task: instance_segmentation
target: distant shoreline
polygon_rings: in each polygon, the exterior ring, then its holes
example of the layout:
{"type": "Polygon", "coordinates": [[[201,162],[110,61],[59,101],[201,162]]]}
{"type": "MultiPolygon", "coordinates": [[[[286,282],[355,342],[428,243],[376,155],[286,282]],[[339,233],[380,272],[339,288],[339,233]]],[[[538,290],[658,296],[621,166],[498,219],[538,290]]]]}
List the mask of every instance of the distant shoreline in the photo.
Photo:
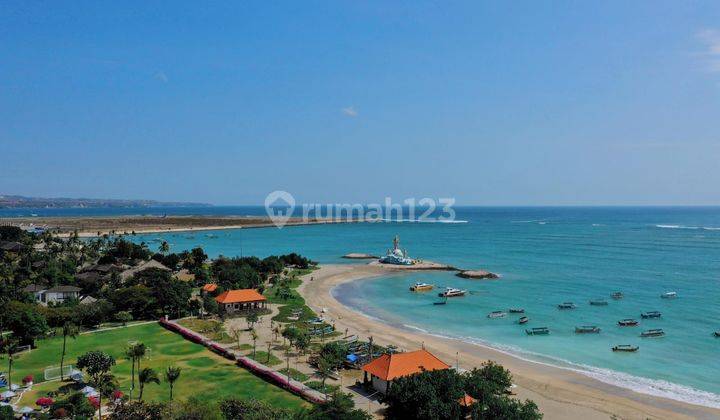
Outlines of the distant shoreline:
{"type": "MultiPolygon", "coordinates": [[[[0,218],[0,225],[11,225],[23,227],[35,226],[44,227],[58,237],[69,237],[73,232],[77,232],[79,237],[89,238],[105,235],[120,235],[165,233],[257,228],[276,227],[269,217],[249,216],[122,216],[63,216],[61,217],[24,217],[0,218]]],[[[363,220],[315,219],[311,220],[291,219],[282,227],[344,223],[359,223],[363,220]]]]}

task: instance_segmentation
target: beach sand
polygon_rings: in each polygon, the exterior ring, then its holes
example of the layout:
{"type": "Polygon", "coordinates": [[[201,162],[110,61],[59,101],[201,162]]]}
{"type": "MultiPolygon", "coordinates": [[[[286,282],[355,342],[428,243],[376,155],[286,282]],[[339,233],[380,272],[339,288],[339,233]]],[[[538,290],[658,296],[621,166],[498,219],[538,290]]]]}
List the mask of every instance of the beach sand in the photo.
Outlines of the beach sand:
{"type": "Polygon", "coordinates": [[[680,402],[664,398],[643,394],[605,383],[573,371],[523,360],[489,348],[457,340],[443,338],[395,327],[370,318],[344,306],[331,295],[331,290],[336,286],[343,283],[396,273],[397,271],[376,265],[360,264],[326,265],[306,276],[299,290],[311,308],[318,312],[323,308],[327,309],[326,317],[335,322],[338,331],[343,331],[347,328],[350,334],[356,334],[365,340],[369,335],[380,345],[394,344],[405,350],[415,350],[423,346],[449,364],[454,365],[459,354],[460,368],[470,369],[490,359],[496,361],[510,370],[517,386],[514,390],[518,398],[534,400],[547,419],[607,419],[614,415],[622,419],[720,418],[720,410],[680,402]]]}

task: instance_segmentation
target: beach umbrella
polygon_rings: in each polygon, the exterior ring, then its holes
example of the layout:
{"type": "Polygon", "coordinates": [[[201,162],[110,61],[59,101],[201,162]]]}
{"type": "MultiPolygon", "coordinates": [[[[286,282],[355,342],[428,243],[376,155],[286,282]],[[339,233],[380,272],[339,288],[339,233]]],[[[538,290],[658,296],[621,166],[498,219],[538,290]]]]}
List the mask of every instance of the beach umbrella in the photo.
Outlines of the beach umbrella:
{"type": "Polygon", "coordinates": [[[46,397],[42,397],[37,400],[36,401],[36,405],[43,407],[46,407],[52,405],[54,401],[53,400],[52,398],[46,397]]]}
{"type": "Polygon", "coordinates": [[[9,390],[1,393],[0,394],[0,398],[4,399],[8,399],[13,397],[17,394],[14,392],[9,390]]]}
{"type": "Polygon", "coordinates": [[[22,414],[29,414],[34,412],[35,410],[32,408],[28,406],[23,406],[18,412],[22,414]]]}
{"type": "Polygon", "coordinates": [[[113,400],[117,400],[122,398],[124,396],[123,392],[119,390],[115,390],[112,395],[113,400]]]}
{"type": "Polygon", "coordinates": [[[89,398],[95,398],[100,394],[96,391],[93,391],[84,395],[89,398]]]}
{"type": "Polygon", "coordinates": [[[87,398],[89,399],[88,400],[93,407],[97,408],[101,405],[97,396],[91,396],[87,398]]]}
{"type": "Polygon", "coordinates": [[[19,385],[15,384],[11,384],[10,386],[10,390],[15,391],[19,389],[20,387],[19,385]]]}
{"type": "Polygon", "coordinates": [[[88,394],[96,391],[95,390],[93,387],[89,386],[84,386],[86,387],[82,388],[80,392],[84,394],[88,394]]]}

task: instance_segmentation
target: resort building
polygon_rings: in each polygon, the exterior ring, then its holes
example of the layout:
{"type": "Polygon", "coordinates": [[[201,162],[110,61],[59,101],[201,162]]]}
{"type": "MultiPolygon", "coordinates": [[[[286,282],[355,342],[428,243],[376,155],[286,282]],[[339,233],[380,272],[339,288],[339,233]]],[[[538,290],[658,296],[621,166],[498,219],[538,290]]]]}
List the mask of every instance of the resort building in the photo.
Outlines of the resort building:
{"type": "Polygon", "coordinates": [[[267,303],[266,298],[254,289],[241,289],[239,290],[232,290],[226,291],[216,297],[215,299],[218,304],[225,313],[230,314],[245,312],[265,308],[267,303]]]}
{"type": "Polygon", "coordinates": [[[41,304],[56,303],[62,303],[70,299],[79,299],[81,288],[66,285],[53,287],[47,290],[43,287],[35,284],[32,284],[25,287],[23,291],[34,295],[36,301],[41,304]]]}
{"type": "Polygon", "coordinates": [[[155,260],[151,259],[136,266],[125,270],[120,273],[120,280],[124,281],[128,280],[136,274],[141,272],[147,269],[153,268],[165,271],[170,271],[172,270],[161,263],[155,260]]]}
{"type": "Polygon", "coordinates": [[[404,353],[385,354],[373,360],[361,368],[364,372],[364,382],[371,381],[374,389],[384,394],[388,391],[392,381],[398,378],[408,376],[426,371],[441,370],[450,368],[450,366],[443,362],[431,353],[423,349],[404,353]]]}

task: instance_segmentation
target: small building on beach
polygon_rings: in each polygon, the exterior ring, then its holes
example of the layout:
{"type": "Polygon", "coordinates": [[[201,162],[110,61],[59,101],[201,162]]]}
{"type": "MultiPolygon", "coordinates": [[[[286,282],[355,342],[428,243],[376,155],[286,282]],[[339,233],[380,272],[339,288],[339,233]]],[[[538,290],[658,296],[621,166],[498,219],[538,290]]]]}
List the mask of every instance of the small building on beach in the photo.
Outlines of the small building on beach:
{"type": "Polygon", "coordinates": [[[223,311],[228,314],[247,312],[266,308],[267,301],[265,297],[254,289],[239,289],[226,291],[216,297],[215,300],[223,311]]]}
{"type": "Polygon", "coordinates": [[[409,352],[389,354],[385,354],[373,360],[361,368],[364,372],[364,380],[367,384],[370,380],[374,389],[384,394],[388,391],[392,381],[398,378],[408,376],[426,371],[441,370],[450,368],[450,366],[443,362],[431,353],[424,349],[409,352]]]}

